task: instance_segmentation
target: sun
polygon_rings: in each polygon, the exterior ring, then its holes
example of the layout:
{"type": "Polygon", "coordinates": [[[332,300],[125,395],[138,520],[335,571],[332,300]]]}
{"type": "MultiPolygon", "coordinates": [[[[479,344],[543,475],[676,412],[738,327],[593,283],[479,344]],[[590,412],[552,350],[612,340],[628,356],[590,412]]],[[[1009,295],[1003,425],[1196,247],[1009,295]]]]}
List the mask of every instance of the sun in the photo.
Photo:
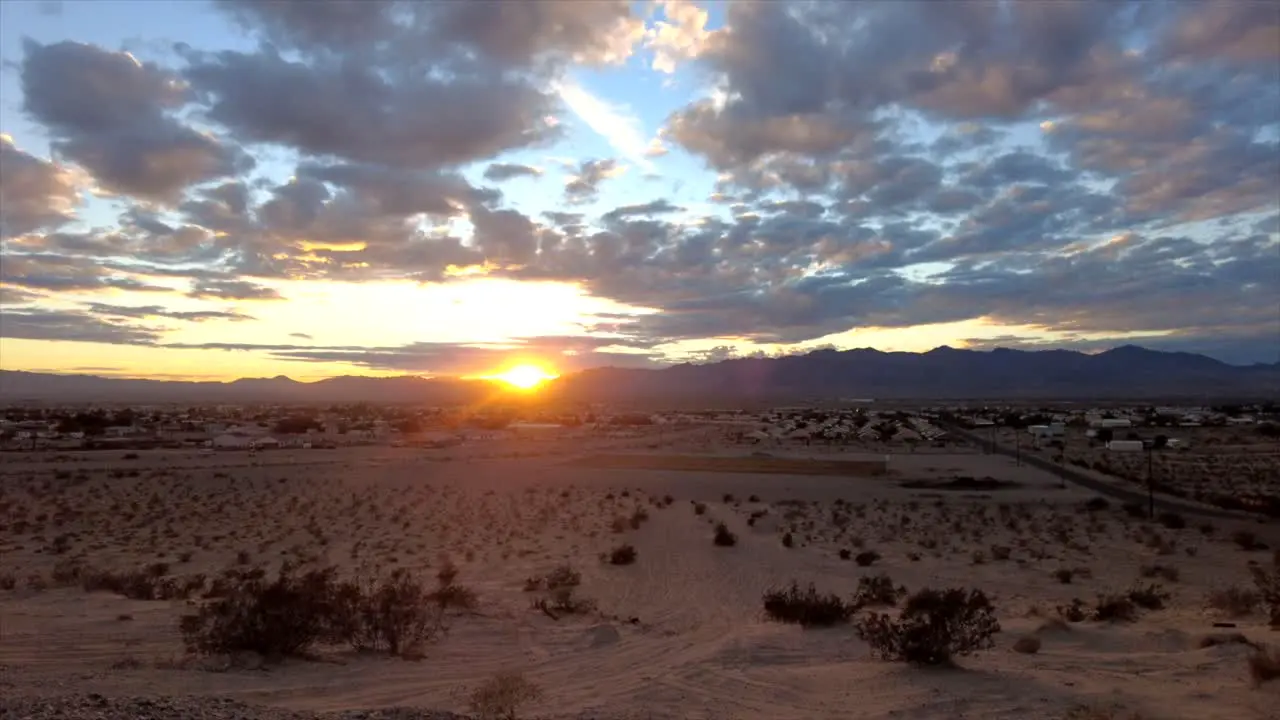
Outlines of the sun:
{"type": "Polygon", "coordinates": [[[551,374],[536,366],[530,365],[517,365],[507,370],[490,377],[505,383],[515,388],[523,390],[532,390],[547,381],[559,376],[551,374]]]}

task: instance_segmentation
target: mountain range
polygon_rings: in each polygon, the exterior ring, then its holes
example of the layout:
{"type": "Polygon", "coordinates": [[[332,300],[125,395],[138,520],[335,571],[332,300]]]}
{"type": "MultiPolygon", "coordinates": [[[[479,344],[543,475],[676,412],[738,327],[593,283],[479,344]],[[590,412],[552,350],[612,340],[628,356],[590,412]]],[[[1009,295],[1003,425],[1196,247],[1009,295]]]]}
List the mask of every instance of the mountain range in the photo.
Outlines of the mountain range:
{"type": "MultiPolygon", "coordinates": [[[[1063,350],[1026,351],[1001,348],[979,351],[941,347],[924,353],[884,352],[872,349],[826,350],[774,358],[738,358],[703,364],[682,364],[660,369],[597,368],[562,376],[540,391],[537,397],[570,402],[608,402],[627,403],[709,401],[815,401],[853,398],[936,400],[983,399],[1272,399],[1280,395],[1280,363],[1234,366],[1197,354],[1156,351],[1130,345],[1095,354],[1063,350]]],[[[409,402],[442,405],[479,402],[504,392],[491,381],[406,376],[386,378],[345,376],[304,383],[285,377],[241,379],[229,382],[194,382],[112,378],[0,370],[0,402],[297,403],[409,402]]]]}

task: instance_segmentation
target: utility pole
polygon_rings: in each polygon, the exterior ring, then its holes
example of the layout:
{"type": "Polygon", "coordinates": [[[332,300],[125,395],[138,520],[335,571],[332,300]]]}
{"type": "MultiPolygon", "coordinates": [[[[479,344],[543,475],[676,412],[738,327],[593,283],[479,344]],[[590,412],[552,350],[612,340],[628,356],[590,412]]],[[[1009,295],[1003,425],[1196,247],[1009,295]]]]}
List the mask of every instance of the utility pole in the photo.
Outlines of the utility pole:
{"type": "Polygon", "coordinates": [[[1154,519],[1155,515],[1154,506],[1153,458],[1154,443],[1146,446],[1147,456],[1147,479],[1149,507],[1149,518],[1154,519]]]}

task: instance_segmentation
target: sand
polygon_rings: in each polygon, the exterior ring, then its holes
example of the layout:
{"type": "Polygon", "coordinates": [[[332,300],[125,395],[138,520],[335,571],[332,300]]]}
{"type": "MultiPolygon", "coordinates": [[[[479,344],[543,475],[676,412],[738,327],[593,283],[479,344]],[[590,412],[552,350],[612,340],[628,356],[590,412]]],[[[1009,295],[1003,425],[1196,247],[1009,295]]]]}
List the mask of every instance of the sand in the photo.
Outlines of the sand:
{"type": "MultiPolygon", "coordinates": [[[[751,448],[716,446],[715,433],[694,427],[661,438],[519,440],[438,451],[385,447],[247,454],[144,451],[136,461],[99,453],[0,456],[0,573],[14,576],[16,588],[0,591],[0,695],[205,696],[302,713],[397,707],[466,712],[469,690],[499,671],[520,671],[546,693],[523,717],[804,719],[849,718],[1058,718],[1080,705],[1119,706],[1151,718],[1274,718],[1280,683],[1252,687],[1242,644],[1198,647],[1220,616],[1204,606],[1209,589],[1248,584],[1247,562],[1269,555],[1242,551],[1228,537],[1242,527],[1278,547],[1280,535],[1272,526],[1216,521],[1213,536],[1203,535],[1196,517],[1178,531],[1126,517],[1117,507],[1090,515],[1080,507],[1091,495],[1004,457],[955,452],[894,455],[888,475],[875,477],[650,469],[668,460],[583,464],[588,456],[711,454],[751,457],[751,448]],[[72,587],[32,588],[29,577],[49,584],[56,564],[73,558],[95,568],[127,570],[163,561],[174,578],[257,564],[273,572],[284,559],[356,573],[406,568],[430,578],[447,558],[481,600],[478,614],[460,619],[418,662],[323,648],[317,658],[272,664],[239,657],[237,666],[185,658],[176,622],[194,601],[148,602],[72,587]],[[994,598],[1002,628],[994,649],[961,659],[959,670],[933,671],[877,661],[850,626],[811,631],[770,622],[761,613],[761,592],[792,580],[850,594],[860,577],[883,572],[909,587],[980,587],[994,598]],[[1127,588],[1153,563],[1177,568],[1170,606],[1127,624],[1051,623],[1057,605],[1127,588]],[[599,613],[553,619],[532,608],[524,582],[565,562],[583,573],[579,595],[597,602],[599,613]],[[958,476],[1004,481],[984,491],[902,487],[914,481],[946,482],[958,476]],[[639,551],[634,565],[610,566],[599,555],[625,541],[639,551]],[[883,557],[870,568],[840,558],[839,550],[875,550],[883,557]],[[723,522],[740,538],[735,548],[712,545],[713,524],[723,522]],[[1042,640],[1037,654],[1013,652],[1014,642],[1031,634],[1042,640]],[[1059,568],[1079,568],[1070,585],[1053,578],[1059,568]],[[635,529],[625,522],[639,508],[650,516],[635,529]],[[995,545],[1009,548],[1009,560],[997,560],[995,545]]],[[[1277,642],[1261,612],[1231,620],[1253,642],[1277,642]]],[[[769,451],[778,457],[831,459],[831,450],[817,447],[769,451]]],[[[844,452],[840,460],[882,460],[884,455],[844,452]]]]}

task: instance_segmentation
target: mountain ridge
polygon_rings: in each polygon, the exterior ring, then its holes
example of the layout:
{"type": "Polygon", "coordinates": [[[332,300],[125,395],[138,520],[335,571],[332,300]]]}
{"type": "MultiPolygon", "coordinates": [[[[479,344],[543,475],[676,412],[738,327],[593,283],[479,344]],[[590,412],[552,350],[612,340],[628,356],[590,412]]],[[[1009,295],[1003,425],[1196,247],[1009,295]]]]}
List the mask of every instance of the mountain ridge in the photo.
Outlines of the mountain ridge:
{"type": "MultiPolygon", "coordinates": [[[[886,399],[924,399],[1056,397],[1273,397],[1280,394],[1280,363],[1239,366],[1194,353],[1157,351],[1128,344],[1093,354],[1070,350],[968,349],[942,346],[920,353],[863,348],[843,350],[823,349],[787,356],[732,358],[711,363],[682,363],[655,370],[608,366],[583,370],[552,381],[541,394],[549,398],[583,402],[652,400],[665,398],[734,397],[753,399],[864,397],[886,399]]],[[[444,404],[474,402],[496,391],[492,381],[407,375],[384,377],[345,375],[304,382],[283,375],[222,381],[181,381],[0,370],[0,401],[119,402],[410,402],[444,404]]]]}

